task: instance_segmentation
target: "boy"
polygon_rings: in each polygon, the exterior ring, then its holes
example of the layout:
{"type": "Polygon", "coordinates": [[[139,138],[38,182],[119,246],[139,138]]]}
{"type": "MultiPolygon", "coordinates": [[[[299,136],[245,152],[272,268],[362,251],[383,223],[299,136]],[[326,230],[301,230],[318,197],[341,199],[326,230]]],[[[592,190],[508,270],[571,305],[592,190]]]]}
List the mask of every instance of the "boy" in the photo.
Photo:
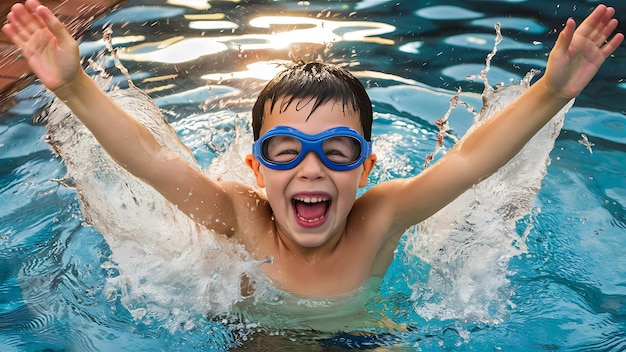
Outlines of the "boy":
{"type": "Polygon", "coordinates": [[[599,5],[577,30],[573,19],[568,20],[549,58],[545,75],[512,104],[458,142],[452,150],[417,177],[380,183],[356,200],[357,188],[365,186],[376,159],[370,148],[372,107],[363,86],[345,70],[320,63],[297,64],[278,75],[263,89],[253,109],[254,147],[246,162],[254,173],[258,186],[266,189],[265,197],[245,184],[212,181],[177,155],[158,144],[148,130],[111,101],[84,72],[80,65],[77,43],[48,9],[34,0],[27,0],[25,4],[14,4],[3,31],[20,49],[38,78],[81,119],[116,162],[149,184],[199,224],[242,244],[255,259],[273,258],[261,267],[276,287],[302,297],[322,299],[355,291],[370,277],[384,275],[401,236],[407,228],[429,217],[476,183],[487,177],[514,156],[545,123],[588,84],[603,62],[623,41],[624,36],[618,33],[608,40],[617,26],[614,9],[599,5]]]}

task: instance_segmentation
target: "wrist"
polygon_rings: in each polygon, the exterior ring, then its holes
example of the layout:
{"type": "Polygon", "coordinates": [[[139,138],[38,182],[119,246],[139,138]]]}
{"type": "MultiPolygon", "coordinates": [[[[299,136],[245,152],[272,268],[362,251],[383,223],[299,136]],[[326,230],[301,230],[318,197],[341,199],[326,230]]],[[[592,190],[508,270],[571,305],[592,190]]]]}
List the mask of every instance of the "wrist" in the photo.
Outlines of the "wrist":
{"type": "Polygon", "coordinates": [[[551,84],[545,76],[537,81],[533,86],[533,87],[539,91],[542,96],[546,99],[553,102],[564,105],[565,105],[576,96],[569,96],[561,89],[551,84]]]}
{"type": "Polygon", "coordinates": [[[84,92],[86,86],[92,79],[81,69],[79,69],[76,75],[71,79],[67,81],[58,87],[51,90],[60,100],[66,102],[74,97],[80,96],[81,92],[84,92]]]}

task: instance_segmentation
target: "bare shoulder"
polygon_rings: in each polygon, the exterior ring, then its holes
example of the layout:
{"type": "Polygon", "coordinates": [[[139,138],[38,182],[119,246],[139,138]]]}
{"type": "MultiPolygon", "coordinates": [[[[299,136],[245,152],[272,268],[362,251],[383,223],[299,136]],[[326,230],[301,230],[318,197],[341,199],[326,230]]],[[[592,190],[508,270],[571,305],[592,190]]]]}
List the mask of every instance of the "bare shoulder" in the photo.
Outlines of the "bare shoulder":
{"type": "Polygon", "coordinates": [[[397,203],[407,196],[405,193],[409,187],[414,189],[420,186],[417,178],[409,178],[407,179],[396,179],[380,183],[374,186],[362,195],[355,203],[355,211],[363,216],[372,214],[378,216],[378,221],[384,221],[388,217],[391,222],[397,203]]]}
{"type": "Polygon", "coordinates": [[[391,231],[397,227],[404,231],[409,227],[419,223],[432,215],[480,180],[480,175],[474,169],[473,165],[456,150],[453,150],[429,167],[413,177],[388,181],[375,186],[362,197],[364,211],[379,214],[381,221],[388,221],[391,231]]]}
{"type": "Polygon", "coordinates": [[[398,231],[395,228],[397,203],[402,193],[403,184],[407,180],[391,180],[377,185],[373,187],[356,200],[348,221],[348,228],[351,232],[353,228],[362,234],[368,234],[369,240],[378,240],[383,241],[388,237],[398,231]]]}
{"type": "Polygon", "coordinates": [[[346,230],[346,239],[350,246],[350,251],[346,255],[351,256],[354,261],[361,260],[370,269],[369,275],[383,276],[392,260],[400,239],[406,229],[403,224],[399,222],[397,213],[399,197],[402,195],[403,183],[407,181],[402,179],[384,182],[373,187],[360,197],[356,201],[348,219],[346,230]]]}
{"type": "Polygon", "coordinates": [[[220,188],[229,196],[236,219],[236,228],[227,229],[227,234],[235,240],[242,243],[254,242],[257,235],[269,231],[269,227],[273,225],[271,209],[266,197],[257,190],[250,186],[241,183],[229,181],[218,182],[220,188]]]}

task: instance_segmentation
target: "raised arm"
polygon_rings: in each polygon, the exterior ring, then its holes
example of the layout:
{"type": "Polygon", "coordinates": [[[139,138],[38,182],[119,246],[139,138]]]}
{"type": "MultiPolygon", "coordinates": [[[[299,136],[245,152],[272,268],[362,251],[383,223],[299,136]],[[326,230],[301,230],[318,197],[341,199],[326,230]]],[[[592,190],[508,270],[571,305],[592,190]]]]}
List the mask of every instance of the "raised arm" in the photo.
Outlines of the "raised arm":
{"type": "Polygon", "coordinates": [[[7,17],[8,23],[1,29],[21,50],[31,69],[45,86],[64,102],[91,131],[101,144],[116,161],[133,173],[141,176],[145,170],[146,154],[152,155],[158,152],[160,147],[149,132],[109,99],[82,69],[80,62],[78,44],[61,23],[46,6],[42,6],[35,0],[28,0],[23,4],[15,4],[7,17]]]}
{"type": "Polygon", "coordinates": [[[7,18],[8,22],[2,28],[3,33],[20,48],[30,67],[44,85],[69,107],[80,120],[86,125],[106,151],[122,166],[136,176],[143,179],[183,211],[193,217],[200,223],[225,233],[231,232],[236,223],[232,203],[223,186],[212,181],[186,162],[183,158],[159,145],[149,130],[111,100],[83,70],[80,64],[78,44],[52,12],[36,0],[28,0],[23,4],[14,4],[7,18]],[[222,220],[219,224],[210,219],[218,217],[222,220]]]}
{"type": "Polygon", "coordinates": [[[580,93],[594,76],[604,61],[623,42],[624,34],[616,34],[609,40],[617,25],[614,9],[600,4],[577,29],[573,19],[569,19],[550,54],[545,74],[515,101],[479,127],[467,134],[443,158],[416,177],[408,180],[397,180],[373,189],[373,204],[379,198],[376,194],[396,194],[389,206],[390,233],[397,235],[407,227],[419,222],[433,214],[453,200],[466,190],[490,175],[515,156],[528,141],[566,104],[580,93]]]}
{"type": "Polygon", "coordinates": [[[466,136],[455,146],[453,153],[468,161],[467,172],[471,172],[468,181],[474,183],[488,176],[507,162],[559,111],[572,99],[579,95],[594,76],[607,57],[616,50],[623,40],[623,34],[616,34],[608,43],[607,40],[616,28],[618,22],[613,17],[615,10],[600,4],[577,29],[573,19],[568,19],[564,28],[560,34],[553,49],[550,53],[545,75],[516,100],[479,128],[466,136]]]}

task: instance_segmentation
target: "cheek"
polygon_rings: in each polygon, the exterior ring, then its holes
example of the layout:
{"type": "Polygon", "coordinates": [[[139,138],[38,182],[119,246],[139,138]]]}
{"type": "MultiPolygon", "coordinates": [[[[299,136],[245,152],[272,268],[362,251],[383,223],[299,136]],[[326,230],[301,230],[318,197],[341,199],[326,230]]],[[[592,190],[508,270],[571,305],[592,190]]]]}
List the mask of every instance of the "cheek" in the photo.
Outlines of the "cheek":
{"type": "Polygon", "coordinates": [[[284,172],[280,173],[275,172],[275,171],[262,168],[261,173],[265,181],[265,189],[268,196],[272,193],[271,199],[275,197],[283,197],[288,182],[288,178],[286,177],[284,172]]]}
{"type": "Polygon", "coordinates": [[[350,201],[354,201],[359,188],[360,180],[360,169],[357,169],[346,172],[346,174],[341,177],[336,179],[335,183],[338,190],[344,195],[341,196],[350,201]]]}

